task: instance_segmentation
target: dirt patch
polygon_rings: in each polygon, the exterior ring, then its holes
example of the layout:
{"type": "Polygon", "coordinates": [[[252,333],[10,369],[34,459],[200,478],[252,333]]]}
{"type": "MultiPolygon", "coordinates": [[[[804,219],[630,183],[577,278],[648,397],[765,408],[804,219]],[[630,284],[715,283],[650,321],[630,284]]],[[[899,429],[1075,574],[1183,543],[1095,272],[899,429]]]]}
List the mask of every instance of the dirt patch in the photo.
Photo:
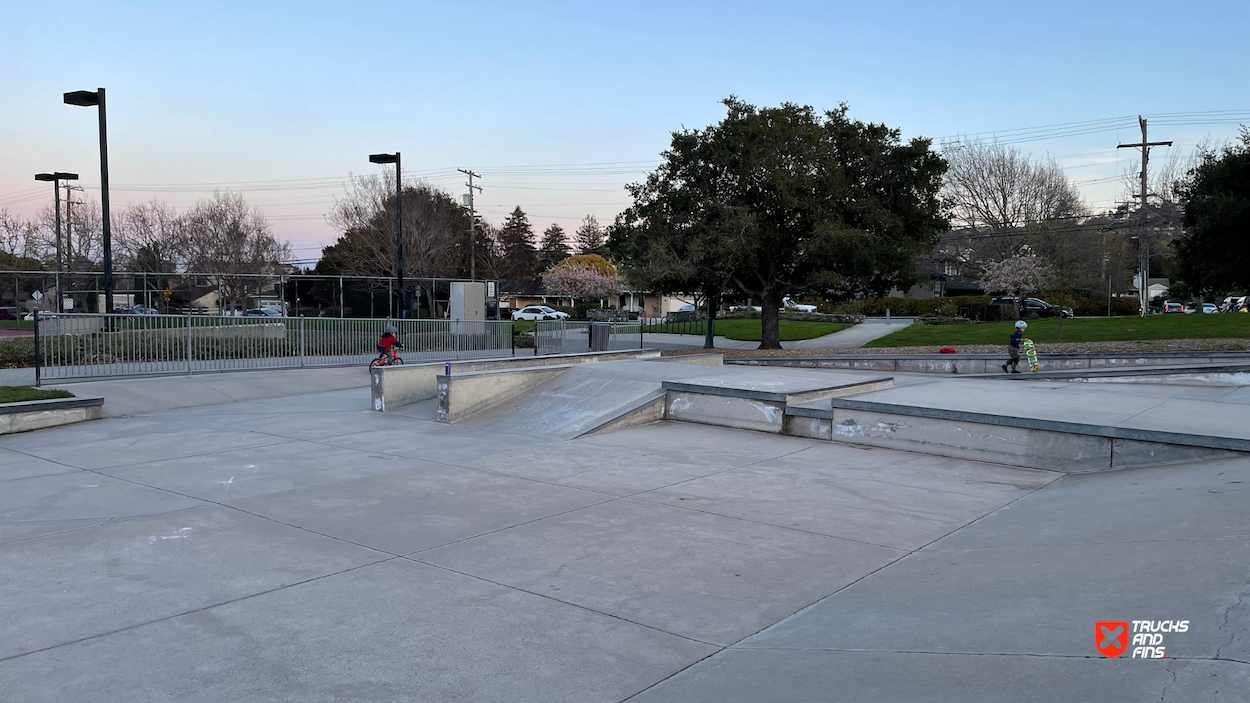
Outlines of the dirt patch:
{"type": "MultiPolygon", "coordinates": [[[[1222,339],[1183,339],[1069,343],[1038,343],[1038,354],[1107,354],[1202,351],[1250,351],[1250,340],[1242,338],[1222,339]]],[[[712,350],[698,349],[664,350],[663,356],[672,356],[718,352],[730,357],[739,356],[780,356],[887,355],[930,354],[939,353],[940,347],[927,347],[892,347],[845,349],[841,348],[764,350],[752,349],[720,349],[712,350]]],[[[968,345],[955,347],[958,354],[1006,354],[1005,345],[968,345]]]]}

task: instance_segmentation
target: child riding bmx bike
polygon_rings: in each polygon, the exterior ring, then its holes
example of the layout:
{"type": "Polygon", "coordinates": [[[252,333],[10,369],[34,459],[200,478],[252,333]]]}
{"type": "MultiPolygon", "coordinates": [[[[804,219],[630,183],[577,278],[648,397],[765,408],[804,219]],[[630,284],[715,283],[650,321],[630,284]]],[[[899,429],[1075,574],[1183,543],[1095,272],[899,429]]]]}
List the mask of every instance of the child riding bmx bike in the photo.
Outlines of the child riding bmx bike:
{"type": "Polygon", "coordinates": [[[370,367],[376,367],[390,365],[403,365],[403,360],[397,354],[397,350],[403,348],[396,335],[397,329],[392,325],[388,325],[385,329],[377,344],[378,358],[372,361],[370,367]]]}

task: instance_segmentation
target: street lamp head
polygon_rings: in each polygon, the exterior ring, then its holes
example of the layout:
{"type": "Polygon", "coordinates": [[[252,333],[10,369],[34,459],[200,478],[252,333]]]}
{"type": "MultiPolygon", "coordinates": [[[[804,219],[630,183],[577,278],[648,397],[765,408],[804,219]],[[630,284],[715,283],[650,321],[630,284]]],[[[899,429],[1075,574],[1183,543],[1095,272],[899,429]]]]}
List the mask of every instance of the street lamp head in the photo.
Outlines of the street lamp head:
{"type": "Polygon", "coordinates": [[[65,104],[87,107],[99,105],[99,94],[95,91],[74,91],[64,93],[63,98],[65,104]]]}
{"type": "Polygon", "coordinates": [[[74,173],[62,172],[55,172],[53,175],[55,179],[62,180],[78,180],[79,178],[78,174],[74,173]]]}
{"type": "Polygon", "coordinates": [[[41,173],[35,175],[35,180],[40,181],[52,181],[56,180],[56,175],[49,173],[41,173]]]}
{"type": "Polygon", "coordinates": [[[369,156],[369,160],[371,163],[386,164],[396,163],[399,154],[373,154],[369,156]]]}

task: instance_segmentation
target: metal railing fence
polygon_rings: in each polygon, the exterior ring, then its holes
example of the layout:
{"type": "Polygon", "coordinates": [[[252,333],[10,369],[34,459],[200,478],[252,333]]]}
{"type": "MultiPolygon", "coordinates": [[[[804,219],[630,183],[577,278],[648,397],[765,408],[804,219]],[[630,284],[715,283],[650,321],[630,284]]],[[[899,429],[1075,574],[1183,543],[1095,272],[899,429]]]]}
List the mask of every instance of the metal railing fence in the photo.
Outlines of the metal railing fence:
{"type": "Polygon", "coordinates": [[[552,321],[536,321],[534,330],[536,354],[541,355],[629,349],[637,349],[643,347],[642,326],[639,322],[618,323],[554,320],[552,321]]]}
{"type": "Polygon", "coordinates": [[[377,357],[376,344],[387,325],[395,325],[403,348],[399,354],[408,363],[454,359],[510,356],[513,351],[513,322],[409,319],[219,317],[188,315],[64,314],[42,313],[35,327],[36,377],[41,381],[145,375],[174,374],[366,364],[377,357]]]}

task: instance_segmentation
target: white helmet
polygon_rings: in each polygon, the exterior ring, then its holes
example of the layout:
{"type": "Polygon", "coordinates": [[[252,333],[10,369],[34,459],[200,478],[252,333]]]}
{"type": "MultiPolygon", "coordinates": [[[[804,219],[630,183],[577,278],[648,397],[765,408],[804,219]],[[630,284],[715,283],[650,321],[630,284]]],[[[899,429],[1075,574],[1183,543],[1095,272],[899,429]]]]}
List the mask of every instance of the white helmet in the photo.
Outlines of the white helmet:
{"type": "Polygon", "coordinates": [[[388,324],[384,330],[386,333],[395,334],[398,332],[397,328],[393,325],[388,324]]]}
{"type": "Polygon", "coordinates": [[[1015,327],[1019,329],[1026,329],[1028,325],[1025,321],[1020,320],[1015,323],[1015,327]]]}

